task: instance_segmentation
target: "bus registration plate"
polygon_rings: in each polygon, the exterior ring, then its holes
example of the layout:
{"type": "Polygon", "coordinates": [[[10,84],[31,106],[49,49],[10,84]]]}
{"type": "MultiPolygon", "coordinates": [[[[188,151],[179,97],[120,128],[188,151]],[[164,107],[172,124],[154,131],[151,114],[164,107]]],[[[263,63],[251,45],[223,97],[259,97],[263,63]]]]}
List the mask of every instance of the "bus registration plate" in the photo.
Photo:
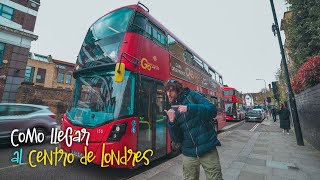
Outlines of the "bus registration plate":
{"type": "Polygon", "coordinates": [[[72,150],[71,149],[71,153],[75,156],[80,158],[83,157],[83,154],[79,152],[72,150]]]}

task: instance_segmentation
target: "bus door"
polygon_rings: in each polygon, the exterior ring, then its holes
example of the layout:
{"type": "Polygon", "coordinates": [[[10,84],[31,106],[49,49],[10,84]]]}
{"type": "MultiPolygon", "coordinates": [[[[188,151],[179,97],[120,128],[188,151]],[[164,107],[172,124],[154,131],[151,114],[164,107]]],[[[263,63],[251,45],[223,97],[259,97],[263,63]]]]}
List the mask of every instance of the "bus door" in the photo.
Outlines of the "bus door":
{"type": "Polygon", "coordinates": [[[138,151],[144,151],[148,149],[152,149],[154,153],[151,159],[156,158],[162,156],[166,154],[166,116],[164,115],[165,101],[165,95],[162,83],[153,79],[145,77],[141,77],[139,92],[139,98],[140,96],[139,105],[139,120],[138,143],[138,151]]]}

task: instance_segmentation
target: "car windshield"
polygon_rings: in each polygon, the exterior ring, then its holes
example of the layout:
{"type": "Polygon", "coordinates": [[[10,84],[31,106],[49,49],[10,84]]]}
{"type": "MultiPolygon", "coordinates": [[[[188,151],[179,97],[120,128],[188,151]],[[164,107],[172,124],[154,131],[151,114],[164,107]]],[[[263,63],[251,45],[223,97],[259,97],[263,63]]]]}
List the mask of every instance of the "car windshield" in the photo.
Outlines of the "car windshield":
{"type": "Polygon", "coordinates": [[[87,33],[81,48],[78,56],[77,63],[80,68],[85,67],[89,67],[118,61],[117,60],[120,46],[123,40],[124,34],[126,31],[131,17],[133,13],[133,9],[127,8],[122,8],[108,14],[101,18],[92,25],[89,29],[87,33]]]}
{"type": "Polygon", "coordinates": [[[67,116],[71,123],[76,125],[80,125],[94,127],[101,125],[113,120],[118,119],[125,116],[132,115],[134,110],[134,85],[135,81],[134,77],[130,72],[126,71],[123,82],[119,83],[114,82],[114,71],[110,72],[98,72],[93,73],[76,78],[76,86],[73,98],[73,103],[68,109],[67,116]]]}
{"type": "Polygon", "coordinates": [[[249,109],[248,114],[260,114],[261,112],[262,111],[254,110],[250,110],[249,109]]]}
{"type": "Polygon", "coordinates": [[[262,109],[264,107],[260,106],[257,105],[252,108],[254,109],[262,109]]]}

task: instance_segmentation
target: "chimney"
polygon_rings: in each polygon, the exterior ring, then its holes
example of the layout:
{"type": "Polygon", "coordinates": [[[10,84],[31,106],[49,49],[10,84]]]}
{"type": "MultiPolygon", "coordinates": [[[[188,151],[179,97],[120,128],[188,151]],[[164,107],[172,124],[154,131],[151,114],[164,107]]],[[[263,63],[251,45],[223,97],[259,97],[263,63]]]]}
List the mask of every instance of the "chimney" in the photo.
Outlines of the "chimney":
{"type": "Polygon", "coordinates": [[[52,56],[50,55],[47,56],[49,62],[54,62],[52,60],[52,56]]]}

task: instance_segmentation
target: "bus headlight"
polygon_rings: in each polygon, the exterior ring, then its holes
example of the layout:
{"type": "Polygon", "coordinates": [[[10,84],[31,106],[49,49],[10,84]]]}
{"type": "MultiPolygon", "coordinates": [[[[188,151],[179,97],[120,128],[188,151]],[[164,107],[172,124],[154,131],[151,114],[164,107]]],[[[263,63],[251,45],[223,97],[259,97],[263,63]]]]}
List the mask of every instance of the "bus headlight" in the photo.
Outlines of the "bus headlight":
{"type": "Polygon", "coordinates": [[[126,132],[127,122],[123,123],[117,124],[115,124],[112,129],[108,137],[107,141],[110,142],[115,142],[120,141],[120,140],[125,133],[126,132]]]}

